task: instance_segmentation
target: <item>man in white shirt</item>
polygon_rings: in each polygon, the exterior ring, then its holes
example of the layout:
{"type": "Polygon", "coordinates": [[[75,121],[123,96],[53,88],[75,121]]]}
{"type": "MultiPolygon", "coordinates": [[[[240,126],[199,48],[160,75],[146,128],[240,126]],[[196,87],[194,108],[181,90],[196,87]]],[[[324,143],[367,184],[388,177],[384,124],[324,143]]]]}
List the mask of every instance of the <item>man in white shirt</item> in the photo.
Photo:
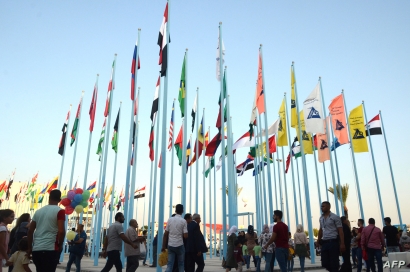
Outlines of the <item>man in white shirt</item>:
{"type": "Polygon", "coordinates": [[[167,224],[163,238],[162,249],[163,253],[165,250],[167,244],[168,246],[168,260],[166,272],[172,272],[175,259],[176,255],[178,259],[178,266],[179,272],[184,272],[184,265],[185,251],[183,239],[187,239],[188,237],[187,223],[182,217],[183,209],[183,205],[178,204],[175,211],[176,215],[168,220],[167,224]]]}

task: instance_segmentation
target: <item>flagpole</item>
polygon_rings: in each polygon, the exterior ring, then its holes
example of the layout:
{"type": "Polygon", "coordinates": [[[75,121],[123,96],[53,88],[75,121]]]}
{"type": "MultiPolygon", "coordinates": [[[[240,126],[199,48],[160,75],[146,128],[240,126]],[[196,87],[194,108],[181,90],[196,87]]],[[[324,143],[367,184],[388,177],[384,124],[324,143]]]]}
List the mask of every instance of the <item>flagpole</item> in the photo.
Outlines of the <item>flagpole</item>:
{"type": "Polygon", "coordinates": [[[278,173],[279,189],[280,198],[279,201],[279,205],[278,210],[279,208],[282,212],[284,210],[283,203],[283,197],[282,182],[280,170],[280,166],[279,151],[278,154],[276,161],[277,161],[278,173]]]}
{"type": "MultiPolygon", "coordinates": [[[[274,179],[274,189],[275,199],[276,209],[278,209],[278,205],[277,188],[276,171],[275,163],[271,164],[273,165],[274,179]]],[[[275,160],[275,153],[272,153],[272,158],[274,162],[275,160]]],[[[279,175],[278,178],[280,178],[279,175]]]]}
{"type": "MultiPolygon", "coordinates": [[[[291,142],[290,129],[288,125],[287,125],[288,143],[289,146],[290,160],[291,169],[293,186],[293,191],[294,203],[295,211],[296,225],[299,225],[298,210],[297,205],[296,190],[294,173],[294,169],[292,157],[292,146],[291,142]]],[[[288,120],[289,120],[286,103],[287,99],[286,92],[284,94],[285,101],[284,105],[285,105],[286,121],[286,125],[287,124],[289,124],[288,120]]],[[[291,67],[291,68],[293,72],[293,63],[291,67]]],[[[286,175],[286,173],[283,174],[286,175]]]]}
{"type": "MultiPolygon", "coordinates": [[[[355,158],[355,156],[352,143],[352,137],[350,133],[350,121],[347,117],[348,122],[347,123],[348,128],[349,142],[350,142],[351,148],[350,147],[353,163],[355,176],[356,186],[357,191],[359,200],[359,204],[361,219],[363,219],[365,223],[365,217],[364,212],[361,195],[360,189],[359,180],[357,172],[357,168],[355,158]]],[[[344,91],[343,89],[341,93],[342,93],[344,105],[345,114],[347,114],[347,108],[345,100],[344,91]]]]}
{"type": "MultiPolygon", "coordinates": [[[[174,146],[173,148],[174,140],[174,132],[172,133],[171,144],[171,171],[170,190],[170,194],[169,213],[169,217],[173,216],[172,215],[173,201],[173,187],[174,167],[174,146]]],[[[173,106],[174,107],[176,106],[174,104],[176,99],[174,98],[173,106]]],[[[175,126],[173,123],[173,131],[175,126]]],[[[173,121],[175,124],[174,120],[173,121]]],[[[174,112],[174,108],[173,109],[174,112]]]]}
{"type": "MultiPolygon", "coordinates": [[[[108,142],[110,142],[106,139],[106,135],[109,135],[110,129],[110,125],[112,108],[112,104],[115,86],[114,82],[115,80],[115,74],[116,62],[117,54],[115,54],[114,57],[114,65],[112,73],[112,89],[110,93],[109,102],[108,122],[107,122],[104,140],[104,144],[105,146],[103,154],[104,156],[103,163],[104,163],[101,180],[101,187],[103,188],[105,187],[106,179],[106,168],[108,156],[108,142]]],[[[100,243],[100,238],[101,230],[99,227],[97,230],[97,245],[101,244],[100,243]]],[[[101,198],[100,201],[100,207],[104,206],[103,205],[103,198],[101,198]]],[[[94,265],[97,266],[98,264],[98,255],[97,258],[94,262],[94,265]]],[[[98,222],[101,223],[101,220],[102,214],[99,214],[99,218],[98,222]]],[[[100,226],[101,224],[97,225],[100,226]]],[[[71,188],[71,183],[70,186],[71,188]]]]}
{"type": "Polygon", "coordinates": [[[153,261],[153,249],[151,245],[151,243],[153,240],[151,238],[154,231],[154,229],[150,227],[152,219],[152,215],[151,211],[152,207],[152,199],[154,191],[153,184],[153,161],[151,161],[150,180],[150,187],[149,198],[148,217],[148,223],[147,221],[148,226],[147,241],[147,245],[149,246],[149,250],[150,262],[152,265],[153,261]]]}
{"type": "MultiPolygon", "coordinates": [[[[204,220],[203,224],[205,244],[206,244],[207,240],[206,224],[207,220],[206,213],[206,205],[205,207],[206,201],[206,194],[205,175],[203,172],[203,220],[204,220]]],[[[203,114],[202,119],[201,132],[203,133],[202,137],[203,144],[202,148],[201,153],[204,153],[205,141],[204,126],[205,128],[205,108],[203,108],[203,114]]],[[[201,154],[203,155],[203,170],[205,173],[205,154],[201,154]]],[[[197,176],[198,174],[198,159],[197,157],[197,176]]],[[[197,151],[198,149],[198,135],[197,137],[197,151]]],[[[206,253],[204,253],[204,261],[206,258],[206,253]]],[[[198,181],[197,183],[197,195],[198,193],[198,181]]],[[[210,248],[210,254],[212,257],[211,249],[211,245],[210,248]]],[[[199,211],[199,206],[197,206],[197,207],[199,211]]],[[[200,120],[197,120],[197,124],[198,122],[200,120]]],[[[197,203],[198,201],[198,196],[197,198],[197,203]]],[[[210,184],[209,187],[210,189],[210,184]]]]}
{"type": "MultiPolygon", "coordinates": [[[[267,111],[266,97],[266,93],[264,71],[264,65],[262,60],[262,77],[263,85],[264,101],[264,105],[265,111],[264,115],[265,121],[265,128],[267,132],[268,130],[267,111]]],[[[267,167],[268,169],[267,175],[268,183],[268,188],[269,192],[272,192],[271,183],[270,161],[268,157],[267,167]]],[[[269,154],[269,145],[268,147],[269,139],[269,133],[265,133],[266,147],[266,154],[269,154]]],[[[270,195],[269,199],[270,201],[269,206],[270,210],[270,214],[273,215],[273,204],[271,194],[268,195],[270,195]]],[[[261,59],[263,59],[262,46],[262,44],[260,44],[260,49],[261,59]]]]}
{"type": "MultiPolygon", "coordinates": [[[[217,256],[216,253],[216,247],[217,243],[216,236],[217,238],[216,225],[216,217],[217,219],[216,210],[216,200],[217,196],[216,191],[216,172],[215,161],[215,157],[214,159],[214,168],[213,166],[214,174],[214,200],[213,204],[214,212],[214,235],[215,245],[214,243],[215,249],[215,257],[217,256]]],[[[210,134],[210,132],[208,135],[209,138],[210,134]]],[[[212,170],[211,172],[210,170],[210,176],[211,174],[212,170]]],[[[212,156],[211,159],[212,161],[212,156]]],[[[221,252],[220,255],[221,257],[221,252]]]]}
{"type": "MultiPolygon", "coordinates": [[[[304,178],[305,192],[306,207],[307,213],[308,227],[309,233],[309,237],[314,237],[313,232],[312,219],[310,203],[310,197],[308,184],[308,178],[306,166],[306,160],[303,145],[303,140],[300,141],[300,146],[302,158],[303,174],[304,178]]],[[[302,134],[299,110],[298,101],[297,84],[295,83],[295,96],[297,103],[296,102],[296,107],[298,119],[298,124],[299,132],[298,139],[303,139],[302,134]]],[[[310,239],[309,241],[310,247],[311,259],[311,263],[314,264],[315,262],[315,256],[314,239],[310,239]]],[[[296,81],[296,75],[295,77],[295,81],[296,81]]]]}
{"type": "MultiPolygon", "coordinates": [[[[192,189],[192,169],[188,166],[190,174],[190,191],[189,206],[191,211],[193,211],[194,210],[192,204],[192,192],[193,194],[192,189]]],[[[189,143],[192,143],[192,132],[190,135],[190,139],[189,143]]],[[[187,163],[189,166],[188,162],[190,158],[188,155],[188,159],[187,163]]],[[[185,160],[187,159],[183,157],[185,160]]]]}
{"type": "MultiPolygon", "coordinates": [[[[210,257],[212,260],[212,257],[214,249],[212,245],[213,240],[212,225],[212,200],[212,172],[210,169],[209,174],[209,195],[208,193],[209,201],[209,221],[210,229],[210,257]]],[[[212,163],[212,161],[211,163],[212,156],[210,160],[208,156],[209,167],[211,168],[212,167],[212,163]]],[[[210,127],[208,127],[208,137],[210,134],[210,127]]],[[[204,166],[204,178],[205,176],[205,172],[207,169],[206,170],[204,166]]],[[[206,210],[204,207],[204,213],[205,215],[206,210]]],[[[204,199],[204,205],[205,207],[205,197],[204,199]]],[[[203,154],[204,156],[204,161],[205,159],[205,154],[203,154]]],[[[206,139],[204,139],[204,142],[206,142],[206,139]]],[[[204,185],[205,183],[205,177],[204,179],[204,185]]],[[[206,229],[206,225],[205,223],[205,227],[206,229]]]]}
{"type": "MultiPolygon", "coordinates": [[[[383,121],[381,111],[379,111],[380,119],[382,128],[382,132],[384,137],[385,145],[388,159],[392,182],[395,196],[396,205],[401,228],[403,226],[401,213],[398,198],[395,182],[392,166],[389,151],[386,136],[383,121]]],[[[370,133],[369,136],[370,138],[370,133]]]]}
{"type": "MultiPolygon", "coordinates": [[[[317,161],[315,149],[313,138],[313,134],[311,134],[311,139],[313,148],[313,152],[315,165],[315,169],[317,184],[318,193],[319,207],[321,207],[322,199],[321,201],[321,196],[320,185],[318,171],[317,165],[317,161]]],[[[321,209],[319,209],[320,211],[321,214],[321,209]]]]}
{"type": "MultiPolygon", "coordinates": [[[[102,208],[100,207],[102,206],[98,205],[99,199],[101,197],[103,187],[101,187],[101,183],[102,171],[103,161],[100,161],[100,167],[98,183],[99,188],[97,193],[98,197],[98,199],[96,198],[95,197],[94,204],[97,212],[97,208],[100,209],[102,208]]],[[[94,230],[95,237],[93,240],[93,248],[95,247],[98,252],[99,252],[100,245],[99,243],[97,244],[95,231],[95,227],[94,230]]],[[[96,227],[99,228],[101,224],[101,222],[99,218],[99,213],[94,219],[96,223],[96,227]]],[[[98,264],[98,255],[97,253],[94,257],[94,266],[97,266],[98,264]]],[[[104,144],[102,144],[102,153],[104,153],[104,144]]],[[[104,136],[103,143],[105,140],[105,133],[104,136]]]]}
{"type": "MultiPolygon", "coordinates": [[[[228,188],[229,222],[229,226],[237,225],[236,214],[237,213],[236,209],[237,189],[238,189],[235,183],[235,179],[232,172],[233,168],[232,144],[233,137],[231,125],[232,119],[230,115],[230,95],[228,95],[227,71],[227,66],[225,66],[224,75],[226,96],[227,116],[227,148],[227,157],[228,167],[227,171],[228,181],[228,188]]],[[[225,115],[220,115],[223,116],[223,121],[221,120],[222,125],[225,118],[225,115]]],[[[225,128],[223,124],[223,129],[225,128]]],[[[225,150],[222,151],[225,153],[225,150]]]]}
{"type": "Polygon", "coordinates": [[[327,201],[329,201],[329,193],[328,189],[327,176],[326,171],[325,162],[322,163],[323,167],[325,181],[326,191],[325,189],[326,193],[327,201]]]}
{"type": "Polygon", "coordinates": [[[289,229],[289,233],[291,230],[291,228],[289,210],[288,196],[287,189],[286,175],[285,170],[286,169],[284,155],[284,150],[282,146],[282,157],[283,171],[284,181],[285,189],[286,205],[287,217],[289,229]]]}
{"type": "Polygon", "coordinates": [[[64,144],[64,150],[61,163],[60,172],[59,177],[58,188],[60,191],[62,180],[62,176],[64,165],[66,147],[67,139],[67,132],[69,131],[69,127],[71,115],[71,111],[72,105],[71,103],[69,109],[69,113],[68,120],[66,130],[66,136],[64,140],[65,140],[63,144],[64,144]]]}
{"type": "MultiPolygon", "coordinates": [[[[261,190],[263,202],[264,212],[264,221],[267,222],[269,218],[268,213],[268,205],[266,195],[266,184],[264,168],[264,159],[263,155],[262,146],[263,142],[262,141],[262,136],[259,142],[258,151],[258,155],[260,159],[260,161],[258,164],[258,171],[257,173],[262,175],[262,179],[260,179],[261,185],[261,190]],[[261,167],[260,171],[259,167],[261,167]]],[[[258,121],[259,125],[258,127],[259,131],[259,135],[263,136],[262,135],[262,127],[261,129],[262,124],[259,112],[258,113],[258,121]]],[[[266,132],[268,131],[267,127],[265,127],[266,132]]],[[[270,154],[268,150],[266,154],[270,154]]],[[[264,144],[266,145],[269,143],[267,142],[264,144]]],[[[268,165],[268,168],[270,168],[270,165],[268,165]]],[[[269,133],[264,133],[267,134],[269,133]]]]}
{"type": "Polygon", "coordinates": [[[256,163],[254,166],[255,176],[257,176],[258,185],[258,189],[260,208],[261,229],[262,231],[263,222],[267,222],[267,217],[266,219],[267,214],[266,209],[267,209],[266,202],[266,196],[264,199],[264,193],[263,195],[262,189],[263,185],[261,176],[259,175],[260,171],[260,161],[259,157],[260,149],[260,143],[261,139],[257,138],[257,144],[258,148],[257,149],[257,153],[255,159],[256,159],[256,163]]]}
{"type": "MultiPolygon", "coordinates": [[[[199,115],[196,119],[196,148],[195,152],[196,160],[196,183],[195,187],[196,191],[195,209],[199,214],[199,175],[199,171],[198,152],[199,152],[198,147],[198,131],[199,115]]],[[[197,99],[197,110],[199,107],[199,90],[198,86],[196,91],[197,99]]],[[[192,189],[191,187],[191,191],[192,193],[192,189]]]]}
{"type": "MultiPolygon", "coordinates": [[[[335,140],[333,129],[332,117],[329,113],[330,123],[330,127],[332,139],[332,143],[335,160],[336,168],[336,172],[338,181],[339,191],[335,186],[334,191],[335,194],[337,190],[337,193],[340,197],[341,207],[342,213],[345,217],[346,216],[344,208],[345,204],[343,200],[342,189],[340,181],[340,178],[338,164],[336,149],[335,140]]],[[[382,219],[384,218],[383,216],[382,219]]]]}
{"type": "MultiPolygon", "coordinates": [[[[140,121],[138,120],[139,114],[139,107],[140,91],[140,87],[138,87],[137,102],[137,109],[136,114],[134,118],[134,121],[136,125],[135,132],[135,137],[133,140],[134,144],[133,155],[133,165],[132,169],[131,186],[128,197],[127,194],[127,190],[126,188],[124,197],[126,201],[130,201],[131,205],[129,205],[128,209],[128,216],[129,218],[133,218],[134,212],[134,196],[136,181],[136,173],[138,157],[137,155],[138,153],[138,149],[139,131],[140,121]]],[[[138,204],[138,200],[137,198],[137,202],[138,204]]]]}
{"type": "Polygon", "coordinates": [[[187,134],[187,105],[188,89],[187,87],[189,82],[187,79],[188,71],[187,66],[188,68],[188,60],[187,62],[188,56],[188,49],[186,49],[185,54],[184,60],[185,62],[185,90],[184,107],[183,128],[183,142],[182,153],[181,178],[181,192],[181,203],[183,206],[184,210],[183,214],[185,214],[187,210],[187,201],[186,197],[187,193],[186,169],[186,156],[187,134]]]}
{"type": "MultiPolygon", "coordinates": [[[[379,183],[376,167],[372,145],[371,135],[370,133],[369,126],[365,126],[367,127],[368,136],[370,147],[372,159],[373,166],[376,183],[380,209],[381,215],[381,220],[383,223],[383,225],[385,225],[384,220],[384,211],[383,207],[382,200],[379,183]]],[[[368,124],[367,117],[364,100],[362,101],[365,120],[366,124],[368,124]]]]}

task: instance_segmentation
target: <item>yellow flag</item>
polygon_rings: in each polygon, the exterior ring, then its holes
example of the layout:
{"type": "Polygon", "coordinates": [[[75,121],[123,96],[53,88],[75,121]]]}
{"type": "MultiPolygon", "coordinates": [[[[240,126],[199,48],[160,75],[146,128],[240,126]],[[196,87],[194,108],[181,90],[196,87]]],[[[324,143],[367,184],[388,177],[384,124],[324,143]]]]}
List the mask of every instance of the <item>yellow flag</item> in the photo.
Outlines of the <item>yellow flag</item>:
{"type": "Polygon", "coordinates": [[[352,146],[353,150],[355,153],[364,152],[368,152],[368,146],[365,131],[365,125],[363,111],[363,105],[360,105],[352,110],[350,113],[349,117],[350,133],[352,140],[352,146]]]}
{"type": "MultiPolygon", "coordinates": [[[[292,128],[296,128],[298,126],[298,122],[296,104],[295,86],[296,80],[295,82],[295,77],[293,69],[293,67],[291,67],[291,126],[292,128]]],[[[302,118],[301,119],[302,121],[302,118]]]]}
{"type": "Polygon", "coordinates": [[[285,99],[284,99],[280,108],[279,112],[280,120],[278,128],[277,145],[278,146],[286,146],[288,145],[287,136],[286,118],[285,105],[285,99]]]}
{"type": "Polygon", "coordinates": [[[257,155],[261,156],[265,156],[266,154],[266,142],[261,143],[259,146],[258,144],[257,151],[257,155]]]}
{"type": "MultiPolygon", "coordinates": [[[[310,134],[306,133],[305,127],[304,114],[303,110],[301,111],[300,112],[300,117],[302,133],[303,147],[304,153],[307,154],[313,154],[313,152],[311,136],[310,134]]],[[[299,138],[299,131],[298,127],[296,127],[297,134],[298,140],[299,138]]]]}
{"type": "Polygon", "coordinates": [[[109,190],[105,196],[105,202],[107,202],[111,199],[111,195],[113,187],[112,184],[109,190]]]}

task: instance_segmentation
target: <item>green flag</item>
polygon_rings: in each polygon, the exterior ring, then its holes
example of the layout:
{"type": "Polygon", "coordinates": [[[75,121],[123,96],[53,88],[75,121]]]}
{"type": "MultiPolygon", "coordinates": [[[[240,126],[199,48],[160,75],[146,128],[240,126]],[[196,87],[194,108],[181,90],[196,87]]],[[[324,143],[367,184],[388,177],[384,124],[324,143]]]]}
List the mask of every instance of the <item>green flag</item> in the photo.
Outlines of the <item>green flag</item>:
{"type": "Polygon", "coordinates": [[[184,55],[184,57],[183,64],[181,74],[180,85],[178,99],[180,107],[181,112],[181,116],[184,117],[185,115],[184,108],[185,110],[185,99],[186,95],[185,82],[185,65],[186,59],[184,55]]]}
{"type": "Polygon", "coordinates": [[[114,131],[112,139],[112,148],[117,154],[118,146],[118,141],[119,125],[119,119],[120,111],[119,109],[116,120],[114,127],[114,131]]]}
{"type": "Polygon", "coordinates": [[[104,139],[105,135],[106,119],[105,117],[102,130],[100,137],[99,143],[98,144],[98,148],[96,154],[100,155],[99,156],[99,161],[101,161],[103,146],[104,139]]]}
{"type": "Polygon", "coordinates": [[[71,136],[71,141],[70,146],[72,146],[76,139],[78,131],[78,126],[80,115],[80,111],[81,109],[82,97],[78,106],[77,112],[74,124],[72,129],[71,136]]]}
{"type": "Polygon", "coordinates": [[[205,168],[206,169],[205,173],[205,177],[207,178],[212,168],[215,166],[215,162],[214,157],[211,157],[210,161],[209,158],[207,164],[205,168]]]}

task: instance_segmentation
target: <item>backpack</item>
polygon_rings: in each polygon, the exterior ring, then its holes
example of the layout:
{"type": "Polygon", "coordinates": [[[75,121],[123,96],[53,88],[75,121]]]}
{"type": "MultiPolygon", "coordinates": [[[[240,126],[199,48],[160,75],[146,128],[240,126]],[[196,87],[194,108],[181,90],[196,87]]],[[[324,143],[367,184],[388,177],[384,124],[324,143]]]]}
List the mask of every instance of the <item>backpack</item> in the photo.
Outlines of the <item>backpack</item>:
{"type": "Polygon", "coordinates": [[[289,251],[288,260],[292,260],[295,256],[295,252],[293,248],[289,247],[289,251]]]}

